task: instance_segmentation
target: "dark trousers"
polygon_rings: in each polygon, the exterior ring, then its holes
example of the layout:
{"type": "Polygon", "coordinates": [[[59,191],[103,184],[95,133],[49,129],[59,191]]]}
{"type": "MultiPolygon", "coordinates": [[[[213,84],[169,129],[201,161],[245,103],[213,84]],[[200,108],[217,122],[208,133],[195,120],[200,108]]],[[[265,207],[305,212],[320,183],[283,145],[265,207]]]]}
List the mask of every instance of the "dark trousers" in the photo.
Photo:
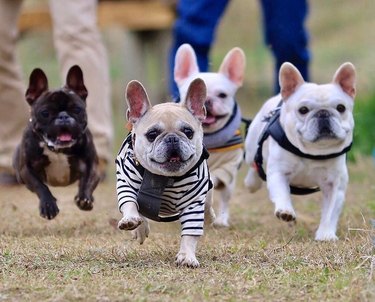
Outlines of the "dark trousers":
{"type": "MultiPolygon", "coordinates": [[[[307,0],[259,0],[262,6],[263,26],[264,30],[265,42],[272,52],[275,59],[275,92],[279,92],[278,77],[278,72],[282,63],[288,61],[295,65],[299,70],[306,81],[308,81],[308,68],[310,56],[308,49],[308,35],[304,26],[304,22],[308,12],[308,7],[307,0]]],[[[169,87],[171,95],[174,99],[178,99],[179,95],[178,90],[173,78],[174,63],[176,51],[181,44],[188,43],[192,46],[196,53],[198,64],[201,71],[208,71],[208,62],[209,52],[214,39],[216,30],[218,23],[226,8],[229,0],[179,0],[177,8],[177,12],[178,16],[173,29],[173,42],[169,57],[169,87]]]]}

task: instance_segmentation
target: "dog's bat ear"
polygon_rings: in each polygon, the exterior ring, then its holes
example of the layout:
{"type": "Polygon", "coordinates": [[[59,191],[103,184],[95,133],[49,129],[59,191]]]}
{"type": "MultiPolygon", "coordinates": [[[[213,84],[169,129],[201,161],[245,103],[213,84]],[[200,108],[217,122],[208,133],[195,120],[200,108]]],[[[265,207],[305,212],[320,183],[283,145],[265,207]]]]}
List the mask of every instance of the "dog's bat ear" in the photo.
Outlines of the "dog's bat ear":
{"type": "Polygon", "coordinates": [[[238,87],[242,86],[243,83],[246,64],[246,58],[244,53],[241,48],[236,47],[229,51],[223,60],[219,69],[219,73],[223,74],[238,87]]]}
{"type": "Polygon", "coordinates": [[[128,84],[126,88],[125,95],[126,100],[128,105],[127,116],[128,121],[134,124],[146,113],[149,108],[151,108],[151,104],[148,97],[145,89],[141,83],[135,80],[131,80],[128,84]]]}
{"type": "Polygon", "coordinates": [[[207,97],[206,86],[203,80],[199,78],[198,78],[191,82],[191,83],[188,89],[184,103],[188,110],[201,121],[203,121],[206,117],[206,109],[204,105],[207,97]]]}
{"type": "Polygon", "coordinates": [[[283,100],[286,100],[289,96],[295,92],[297,88],[305,82],[302,76],[296,67],[292,64],[288,62],[284,62],[280,68],[279,75],[279,82],[281,90],[280,89],[281,95],[283,100]]]}
{"type": "Polygon", "coordinates": [[[356,94],[356,73],[355,68],[353,64],[349,62],[346,62],[339,67],[335,74],[333,78],[333,83],[338,84],[342,89],[347,94],[354,99],[354,98],[356,94]]]}
{"type": "Polygon", "coordinates": [[[35,68],[30,75],[29,81],[29,85],[25,95],[27,101],[31,106],[35,101],[43,92],[48,90],[48,82],[47,78],[45,74],[41,69],[37,68],[35,68]]]}
{"type": "Polygon", "coordinates": [[[174,74],[174,79],[177,84],[180,85],[188,78],[192,75],[199,73],[199,68],[197,63],[197,59],[194,51],[190,44],[182,44],[178,49],[176,53],[175,59],[174,74]]]}
{"type": "Polygon", "coordinates": [[[88,96],[88,92],[84,84],[83,73],[81,69],[78,65],[74,65],[69,69],[66,80],[66,87],[72,90],[84,100],[86,100],[87,96],[88,96]]]}

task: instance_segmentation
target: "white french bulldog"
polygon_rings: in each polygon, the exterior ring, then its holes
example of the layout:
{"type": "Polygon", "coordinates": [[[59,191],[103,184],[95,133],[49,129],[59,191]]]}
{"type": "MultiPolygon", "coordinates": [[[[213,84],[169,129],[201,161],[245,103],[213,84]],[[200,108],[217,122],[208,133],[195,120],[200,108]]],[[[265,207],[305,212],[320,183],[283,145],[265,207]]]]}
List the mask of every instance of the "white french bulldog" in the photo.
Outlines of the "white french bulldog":
{"type": "Polygon", "coordinates": [[[176,264],[180,266],[198,267],[199,263],[195,255],[196,246],[199,238],[203,233],[205,211],[209,219],[213,220],[212,199],[211,182],[205,155],[209,155],[203,146],[203,133],[201,122],[206,116],[204,105],[206,97],[206,89],[203,80],[197,79],[192,82],[187,91],[186,98],[181,104],[171,103],[164,103],[152,106],[143,85],[136,81],[131,81],[126,87],[126,98],[128,105],[127,117],[132,127],[131,133],[122,145],[116,160],[117,189],[119,208],[124,217],[117,223],[120,230],[133,230],[133,237],[142,244],[149,233],[149,225],[146,217],[158,221],[173,221],[162,219],[174,218],[181,222],[182,230],[181,246],[176,258],[176,264]],[[154,217],[150,210],[156,207],[156,212],[154,217]]]}
{"type": "Polygon", "coordinates": [[[265,142],[263,149],[263,157],[266,163],[267,186],[271,200],[275,205],[275,213],[277,217],[285,221],[293,221],[297,218],[293,208],[290,195],[290,185],[300,187],[319,187],[322,192],[323,198],[321,221],[315,236],[315,240],[337,240],[336,230],[339,217],[345,197],[348,180],[348,174],[346,164],[346,155],[341,152],[349,148],[352,142],[354,123],[352,111],[356,92],[355,83],[356,76],[354,66],[350,63],[346,63],[340,66],[334,75],[332,83],[321,85],[305,82],[297,69],[291,63],[285,63],[280,67],[279,78],[281,93],[267,101],[256,116],[249,128],[245,143],[246,161],[251,166],[245,180],[245,184],[253,192],[260,188],[261,182],[256,169],[253,165],[258,145],[258,141],[267,123],[264,119],[275,109],[282,99],[279,121],[289,142],[303,153],[313,156],[320,156],[339,155],[329,159],[317,160],[300,157],[282,148],[271,135],[265,142]]]}
{"type": "Polygon", "coordinates": [[[207,88],[207,98],[205,104],[207,115],[203,122],[204,142],[210,153],[208,163],[215,189],[215,199],[218,199],[218,210],[214,224],[218,226],[229,226],[229,201],[234,191],[236,178],[239,166],[243,160],[242,139],[238,130],[240,126],[241,118],[241,113],[238,105],[235,100],[235,95],[239,87],[241,87],[243,82],[246,61],[244,53],[240,48],[234,48],[227,53],[220,67],[218,72],[200,72],[194,50],[189,44],[182,44],[176,53],[175,62],[174,79],[178,86],[181,98],[183,99],[191,82],[198,77],[204,80],[207,88]]]}

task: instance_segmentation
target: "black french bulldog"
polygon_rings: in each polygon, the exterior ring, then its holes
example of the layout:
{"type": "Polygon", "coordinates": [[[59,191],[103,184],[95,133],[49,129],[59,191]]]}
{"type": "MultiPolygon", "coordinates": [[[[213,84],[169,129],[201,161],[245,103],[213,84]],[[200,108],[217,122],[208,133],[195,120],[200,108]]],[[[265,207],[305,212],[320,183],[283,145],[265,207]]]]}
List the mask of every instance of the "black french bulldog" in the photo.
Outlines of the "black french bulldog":
{"type": "Polygon", "coordinates": [[[23,135],[22,140],[16,151],[13,162],[18,181],[25,184],[28,189],[38,195],[40,202],[40,215],[45,218],[52,219],[59,213],[55,198],[51,193],[47,185],[58,186],[68,186],[79,179],[79,189],[74,201],[81,210],[92,210],[94,201],[92,194],[100,179],[97,167],[98,159],[91,132],[87,127],[86,100],[88,93],[83,80],[83,73],[79,66],[75,65],[68,72],[65,86],[60,89],[49,90],[47,77],[41,69],[37,68],[32,71],[29,81],[29,86],[26,92],[26,99],[31,107],[31,117],[23,135]]]}

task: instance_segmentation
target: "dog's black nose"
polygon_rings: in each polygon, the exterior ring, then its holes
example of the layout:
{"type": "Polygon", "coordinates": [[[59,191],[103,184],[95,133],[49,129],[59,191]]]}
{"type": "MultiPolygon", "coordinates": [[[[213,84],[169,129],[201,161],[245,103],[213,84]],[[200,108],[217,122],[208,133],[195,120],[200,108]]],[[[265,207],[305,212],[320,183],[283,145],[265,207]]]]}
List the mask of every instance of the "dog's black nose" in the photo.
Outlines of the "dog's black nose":
{"type": "Polygon", "coordinates": [[[60,125],[65,124],[69,124],[71,119],[71,118],[66,111],[63,111],[59,113],[56,120],[56,123],[60,125]]]}
{"type": "Polygon", "coordinates": [[[177,146],[179,143],[179,137],[177,135],[173,134],[171,134],[167,135],[164,139],[165,143],[169,145],[177,146]]]}
{"type": "Polygon", "coordinates": [[[169,148],[174,149],[178,149],[180,144],[180,140],[178,136],[174,134],[169,134],[164,138],[164,142],[166,143],[169,148]]]}
{"type": "Polygon", "coordinates": [[[320,110],[314,115],[318,118],[329,118],[331,115],[329,111],[324,109],[320,110]]]}

